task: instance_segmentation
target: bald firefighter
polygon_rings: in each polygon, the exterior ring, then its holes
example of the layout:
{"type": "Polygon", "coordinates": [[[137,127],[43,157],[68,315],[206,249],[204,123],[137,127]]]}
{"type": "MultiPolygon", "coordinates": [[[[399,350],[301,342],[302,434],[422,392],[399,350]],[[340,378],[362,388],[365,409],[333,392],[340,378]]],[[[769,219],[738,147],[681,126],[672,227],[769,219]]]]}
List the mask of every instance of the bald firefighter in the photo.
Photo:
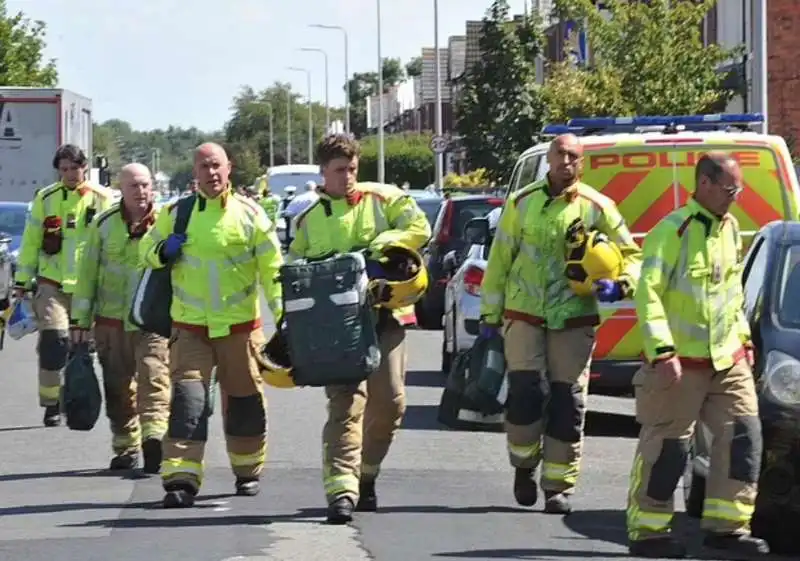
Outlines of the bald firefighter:
{"type": "Polygon", "coordinates": [[[36,284],[33,306],[38,321],[39,387],[39,401],[44,410],[44,425],[49,427],[58,426],[61,421],[59,402],[62,384],[61,376],[68,357],[71,295],[77,283],[79,261],[89,237],[90,226],[95,217],[111,205],[110,192],[105,188],[87,183],[86,176],[88,164],[86,155],[79,147],[68,144],[57,149],[52,164],[61,178],[58,182],[42,189],[35,196],[23,235],[15,279],[15,296],[20,299],[36,284]]]}
{"type": "Polygon", "coordinates": [[[186,233],[174,233],[174,227],[181,200],[161,212],[155,225],[141,241],[140,256],[147,265],[157,268],[170,264],[173,289],[171,312],[173,330],[170,342],[170,361],[172,396],[169,423],[163,446],[162,480],[165,493],[164,508],[191,507],[203,481],[203,458],[208,435],[212,370],[216,367],[216,377],[222,389],[224,426],[228,455],[235,478],[235,487],[237,495],[252,496],[260,492],[259,481],[266,458],[266,408],[257,356],[266,341],[262,329],[258,288],[263,287],[267,303],[276,318],[281,316],[281,289],[275,278],[283,262],[273,224],[255,201],[234,193],[229,182],[231,164],[225,151],[217,144],[209,143],[196,148],[193,173],[199,180],[186,233]]]}
{"type": "Polygon", "coordinates": [[[574,491],[580,467],[590,364],[595,343],[595,327],[599,322],[597,301],[614,302],[631,297],[640,262],[640,252],[613,201],[579,181],[583,157],[583,147],[574,135],[563,135],[551,142],[547,157],[550,168],[547,178],[525,187],[513,194],[506,204],[499,222],[482,284],[480,337],[504,337],[508,382],[505,425],[510,463],[515,469],[513,493],[519,505],[533,506],[538,499],[538,488],[534,478],[536,468],[542,461],[541,484],[545,494],[544,512],[563,515],[571,511],[570,496],[574,491]],[[576,227],[602,232],[618,245],[624,258],[623,275],[616,281],[605,279],[597,282],[595,296],[579,296],[570,288],[565,271],[568,235],[576,227]]]}
{"type": "Polygon", "coordinates": [[[750,329],[743,312],[741,268],[742,241],[738,223],[728,210],[743,188],[742,172],[734,159],[725,153],[712,152],[700,158],[695,170],[696,190],[686,205],[668,215],[645,237],[642,272],[636,295],[636,309],[643,336],[646,363],[634,377],[637,418],[642,426],[631,476],[627,521],[631,554],[644,558],[683,558],[687,554],[684,545],[672,537],[673,494],[686,465],[697,420],[702,420],[714,436],[701,525],[706,531],[704,545],[724,555],[769,553],[767,543],[750,535],[750,522],[754,509],[762,452],[762,438],[757,396],[752,371],[753,358],[750,329]]]}
{"type": "MultiPolygon", "coordinates": [[[[416,323],[412,306],[394,310],[380,309],[378,331],[382,361],[380,369],[359,385],[327,386],[328,419],[323,430],[323,483],[328,504],[327,519],[332,525],[350,522],[354,510],[373,511],[377,509],[375,481],[405,412],[405,377],[406,363],[405,326],[416,323]]],[[[319,257],[338,252],[347,252],[366,248],[375,254],[394,242],[416,251],[427,242],[431,234],[429,223],[413,199],[401,190],[387,184],[356,184],[360,151],[359,143],[348,135],[331,135],[322,140],[316,151],[324,180],[317,199],[297,217],[295,238],[290,247],[290,259],[319,257]]],[[[369,276],[376,274],[368,267],[369,276]]]]}
{"type": "Polygon", "coordinates": [[[161,462],[161,440],[166,431],[169,414],[170,391],[168,362],[168,340],[164,337],[138,330],[128,319],[131,305],[141,271],[138,253],[139,241],[155,222],[152,175],[145,165],[134,163],[124,167],[120,174],[121,201],[97,217],[89,231],[87,246],[81,261],[80,273],[72,300],[71,319],[73,342],[80,343],[87,339],[93,323],[96,348],[103,371],[106,407],[111,429],[113,457],[110,464],[110,470],[132,469],[137,466],[141,448],[145,473],[158,473],[161,462]]]}

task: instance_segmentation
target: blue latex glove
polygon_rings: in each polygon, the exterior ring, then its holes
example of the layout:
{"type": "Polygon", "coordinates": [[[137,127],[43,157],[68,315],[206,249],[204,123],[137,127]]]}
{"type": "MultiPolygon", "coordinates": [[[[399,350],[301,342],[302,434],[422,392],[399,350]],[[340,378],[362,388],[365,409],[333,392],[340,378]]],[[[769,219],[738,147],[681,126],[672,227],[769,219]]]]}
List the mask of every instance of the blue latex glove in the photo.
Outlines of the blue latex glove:
{"type": "Polygon", "coordinates": [[[386,274],[382,266],[378,261],[372,260],[366,260],[366,270],[367,276],[371,279],[378,279],[385,278],[386,274]]]}
{"type": "Polygon", "coordinates": [[[601,279],[594,283],[596,297],[600,302],[611,303],[616,302],[623,299],[623,292],[622,287],[619,282],[607,279],[601,279]]]}
{"type": "Polygon", "coordinates": [[[479,338],[484,339],[492,339],[500,335],[500,329],[498,326],[483,324],[482,322],[479,327],[479,338]]]}
{"type": "Polygon", "coordinates": [[[165,241],[161,249],[162,256],[165,262],[169,262],[179,257],[182,249],[182,245],[186,242],[187,238],[186,234],[181,234],[171,233],[165,241]]]}

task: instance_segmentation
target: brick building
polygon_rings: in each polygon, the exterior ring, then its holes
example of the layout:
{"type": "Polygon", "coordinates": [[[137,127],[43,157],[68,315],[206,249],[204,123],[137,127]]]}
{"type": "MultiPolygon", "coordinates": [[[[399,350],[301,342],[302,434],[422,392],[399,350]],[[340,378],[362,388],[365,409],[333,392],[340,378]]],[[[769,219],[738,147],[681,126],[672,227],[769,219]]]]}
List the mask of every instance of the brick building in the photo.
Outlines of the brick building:
{"type": "Polygon", "coordinates": [[[796,61],[800,51],[800,0],[769,0],[767,4],[768,36],[768,107],[770,132],[784,137],[795,142],[795,154],[800,156],[800,90],[800,64],[796,61]]]}

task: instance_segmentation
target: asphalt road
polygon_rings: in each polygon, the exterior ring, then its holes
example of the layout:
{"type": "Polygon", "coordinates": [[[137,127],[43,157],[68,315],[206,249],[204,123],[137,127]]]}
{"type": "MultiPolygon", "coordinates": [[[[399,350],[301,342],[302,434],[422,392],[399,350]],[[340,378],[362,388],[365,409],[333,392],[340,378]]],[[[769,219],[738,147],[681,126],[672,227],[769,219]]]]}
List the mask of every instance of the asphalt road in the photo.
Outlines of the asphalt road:
{"type": "MultiPolygon", "coordinates": [[[[110,436],[105,420],[89,433],[72,432],[65,428],[43,428],[36,398],[34,338],[8,342],[0,355],[0,561],[78,560],[85,561],[281,561],[285,560],[378,561],[533,559],[615,559],[627,556],[624,527],[624,503],[636,429],[629,415],[631,403],[625,399],[597,398],[591,408],[607,412],[590,414],[583,472],[573,514],[563,519],[516,507],[511,491],[511,472],[507,464],[502,434],[449,432],[435,422],[442,378],[438,371],[440,332],[413,331],[409,333],[408,415],[379,481],[380,513],[358,515],[352,527],[324,526],[323,496],[320,479],[320,432],[326,410],[321,390],[270,390],[270,457],[260,496],[250,498],[232,496],[233,480],[227,465],[218,414],[213,420],[214,428],[207,455],[207,476],[197,508],[180,511],[160,509],[161,490],[158,478],[121,477],[107,473],[110,436]]],[[[698,531],[690,524],[681,522],[696,543],[698,531]]]]}

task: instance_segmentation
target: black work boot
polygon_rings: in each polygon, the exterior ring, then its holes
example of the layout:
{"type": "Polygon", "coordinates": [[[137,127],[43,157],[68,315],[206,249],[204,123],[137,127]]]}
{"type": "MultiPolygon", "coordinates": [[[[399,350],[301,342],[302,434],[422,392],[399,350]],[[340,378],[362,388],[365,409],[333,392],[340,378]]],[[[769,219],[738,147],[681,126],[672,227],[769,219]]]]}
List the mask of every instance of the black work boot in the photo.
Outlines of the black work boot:
{"type": "Polygon", "coordinates": [[[256,496],[260,491],[259,479],[256,477],[237,477],[235,485],[236,489],[236,495],[241,496],[256,496]]]}
{"type": "Polygon", "coordinates": [[[513,487],[514,496],[517,502],[520,506],[529,507],[534,506],[538,498],[538,486],[534,479],[535,474],[533,469],[525,468],[516,468],[513,487]]]}
{"type": "Polygon", "coordinates": [[[45,427],[55,427],[61,425],[61,419],[60,406],[57,404],[53,405],[45,406],[44,410],[43,423],[45,427]]]}
{"type": "Polygon", "coordinates": [[[563,493],[546,491],[545,494],[545,499],[544,512],[550,514],[556,514],[565,515],[571,513],[572,509],[569,496],[563,493]]]}
{"type": "Polygon", "coordinates": [[[143,472],[149,474],[157,474],[160,470],[163,457],[161,441],[155,438],[147,438],[142,445],[142,452],[144,459],[143,472]]]}
{"type": "Polygon", "coordinates": [[[173,483],[164,485],[166,492],[162,502],[164,508],[186,508],[193,507],[197,489],[188,483],[173,483]]]}
{"type": "Polygon", "coordinates": [[[705,548],[747,557],[755,555],[765,555],[770,553],[768,544],[763,540],[749,534],[723,533],[708,532],[704,537],[703,544],[705,548]]]}
{"type": "Polygon", "coordinates": [[[357,504],[355,510],[359,512],[373,512],[377,511],[377,497],[375,489],[375,479],[370,480],[362,479],[359,486],[359,499],[357,504]]]}
{"type": "Polygon", "coordinates": [[[351,522],[354,509],[354,505],[353,500],[349,497],[339,497],[329,504],[327,510],[327,520],[328,524],[341,525],[351,522]]]}
{"type": "Polygon", "coordinates": [[[664,536],[655,538],[631,541],[629,544],[629,553],[633,557],[664,559],[682,559],[686,557],[687,551],[685,546],[670,536],[664,536]]]}
{"type": "Polygon", "coordinates": [[[134,452],[126,452],[115,456],[110,460],[109,470],[114,471],[132,470],[138,465],[138,454],[134,452]]]}

